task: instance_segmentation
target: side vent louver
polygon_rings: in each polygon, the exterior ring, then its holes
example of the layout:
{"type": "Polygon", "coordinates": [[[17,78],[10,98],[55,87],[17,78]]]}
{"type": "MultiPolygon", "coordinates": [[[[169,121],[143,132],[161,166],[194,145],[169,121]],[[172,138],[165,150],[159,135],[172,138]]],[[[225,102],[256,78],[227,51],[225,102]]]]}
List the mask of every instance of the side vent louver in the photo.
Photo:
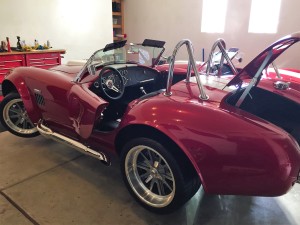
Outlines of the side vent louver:
{"type": "Polygon", "coordinates": [[[45,101],[43,96],[42,95],[40,90],[34,89],[34,93],[36,100],[37,104],[43,106],[45,105],[45,101]]]}

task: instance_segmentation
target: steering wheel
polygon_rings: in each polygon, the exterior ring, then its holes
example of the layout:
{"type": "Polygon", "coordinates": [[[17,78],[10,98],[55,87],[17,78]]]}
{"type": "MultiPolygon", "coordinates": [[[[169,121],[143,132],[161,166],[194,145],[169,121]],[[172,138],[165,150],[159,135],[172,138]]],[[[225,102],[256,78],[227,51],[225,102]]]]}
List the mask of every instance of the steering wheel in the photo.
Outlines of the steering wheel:
{"type": "Polygon", "coordinates": [[[124,81],[119,71],[116,69],[112,67],[108,66],[105,66],[101,71],[99,75],[101,82],[100,88],[106,97],[112,100],[116,100],[120,99],[123,95],[124,94],[125,86],[124,81]],[[107,73],[110,71],[112,71],[112,73],[107,73]]]}

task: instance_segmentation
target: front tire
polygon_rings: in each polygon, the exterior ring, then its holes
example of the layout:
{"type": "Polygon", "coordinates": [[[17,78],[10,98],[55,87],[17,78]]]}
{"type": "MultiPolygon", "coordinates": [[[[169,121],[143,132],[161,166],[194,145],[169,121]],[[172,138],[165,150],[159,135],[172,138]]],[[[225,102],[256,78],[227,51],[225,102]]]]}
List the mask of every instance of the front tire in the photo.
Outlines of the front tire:
{"type": "Polygon", "coordinates": [[[31,121],[27,113],[21,98],[20,97],[18,93],[9,93],[3,100],[0,105],[0,121],[5,128],[12,133],[18,136],[23,137],[34,137],[38,135],[39,135],[39,133],[36,127],[31,121]]]}
{"type": "Polygon", "coordinates": [[[197,175],[194,171],[189,171],[188,175],[186,168],[181,168],[172,154],[170,154],[163,145],[154,140],[146,138],[138,138],[127,143],[123,149],[121,156],[121,168],[123,177],[126,185],[130,192],[137,201],[147,209],[156,213],[169,213],[179,208],[194,195],[199,188],[200,184],[198,176],[191,176],[191,174],[197,175]]]}

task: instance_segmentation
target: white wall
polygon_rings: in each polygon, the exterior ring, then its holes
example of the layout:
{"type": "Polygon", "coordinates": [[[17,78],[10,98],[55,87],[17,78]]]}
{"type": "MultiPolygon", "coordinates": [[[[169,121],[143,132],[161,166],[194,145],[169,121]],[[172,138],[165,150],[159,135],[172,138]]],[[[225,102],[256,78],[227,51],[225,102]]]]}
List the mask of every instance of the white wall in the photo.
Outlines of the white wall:
{"type": "MultiPolygon", "coordinates": [[[[208,55],[211,47],[214,41],[220,37],[225,39],[228,47],[238,47],[245,53],[244,60],[244,64],[250,60],[270,44],[279,38],[283,36],[300,30],[300,15],[299,11],[300,5],[300,0],[282,0],[282,4],[277,34],[252,34],[248,33],[248,27],[250,12],[251,0],[228,0],[228,4],[225,32],[222,34],[213,34],[201,33],[201,22],[202,0],[175,1],[173,0],[124,0],[125,4],[125,31],[128,35],[128,40],[132,42],[140,42],[145,38],[151,38],[164,40],[167,42],[166,47],[166,54],[171,54],[173,49],[177,42],[184,38],[190,39],[194,46],[197,60],[201,60],[201,49],[205,48],[206,58],[208,55]]],[[[185,58],[181,51],[180,57],[185,58]]],[[[299,68],[299,62],[294,62],[297,63],[299,68]]]]}
{"type": "Polygon", "coordinates": [[[94,51],[103,47],[108,43],[112,42],[112,8],[111,0],[21,0],[0,0],[0,20],[1,25],[0,40],[4,40],[8,36],[11,41],[11,46],[16,46],[17,41],[16,36],[21,36],[21,40],[25,40],[27,44],[33,45],[35,38],[43,45],[48,39],[54,49],[66,49],[67,53],[64,56],[63,63],[70,59],[84,59],[89,57],[94,51]]]}

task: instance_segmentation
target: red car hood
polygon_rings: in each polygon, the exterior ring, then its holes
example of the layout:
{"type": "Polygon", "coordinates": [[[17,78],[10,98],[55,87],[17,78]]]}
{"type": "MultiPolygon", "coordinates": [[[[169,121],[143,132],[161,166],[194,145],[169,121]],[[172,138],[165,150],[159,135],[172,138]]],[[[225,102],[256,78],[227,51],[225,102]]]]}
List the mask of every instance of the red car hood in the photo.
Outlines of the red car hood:
{"type": "Polygon", "coordinates": [[[48,70],[53,71],[55,71],[64,73],[69,74],[78,74],[81,69],[84,66],[79,65],[81,66],[74,66],[62,65],[58,65],[60,66],[56,66],[48,70]]]}
{"type": "MultiPolygon", "coordinates": [[[[270,64],[280,55],[290,47],[294,44],[300,40],[300,32],[299,32],[284,37],[275,42],[263,51],[247,65],[226,85],[228,86],[241,84],[244,80],[251,79],[254,77],[259,70],[262,64],[265,63],[265,67],[261,69],[264,69],[270,64]]],[[[261,75],[259,76],[262,76],[262,72],[261,75]]]]}

